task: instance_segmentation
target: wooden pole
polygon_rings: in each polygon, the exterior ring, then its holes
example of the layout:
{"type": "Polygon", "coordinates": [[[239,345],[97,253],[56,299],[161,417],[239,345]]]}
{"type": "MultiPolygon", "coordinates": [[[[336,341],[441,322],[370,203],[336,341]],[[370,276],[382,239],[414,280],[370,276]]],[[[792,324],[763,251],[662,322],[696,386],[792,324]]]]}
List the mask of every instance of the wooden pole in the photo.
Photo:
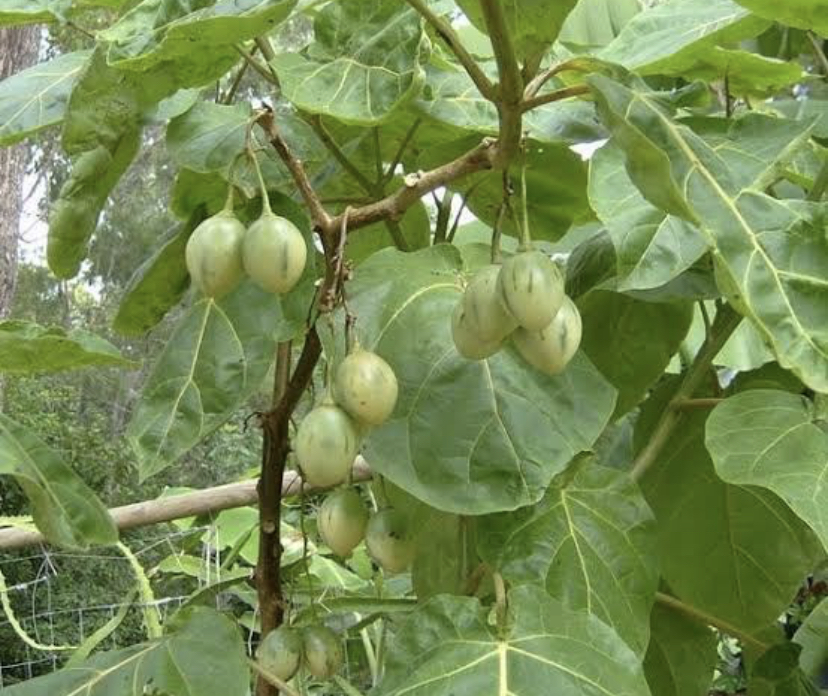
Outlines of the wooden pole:
{"type": "MultiPolygon", "coordinates": [[[[183,518],[203,515],[256,504],[257,500],[257,480],[249,480],[164,498],[159,498],[115,508],[110,511],[118,529],[122,531],[183,518]]],[[[15,528],[0,529],[0,550],[11,550],[46,543],[41,533],[15,528]]],[[[298,495],[302,487],[301,477],[294,471],[288,471],[282,479],[282,497],[298,495]]],[[[371,478],[371,471],[366,461],[361,457],[357,457],[353,470],[353,481],[365,481],[371,478]]],[[[308,486],[305,491],[318,490],[308,486]]]]}

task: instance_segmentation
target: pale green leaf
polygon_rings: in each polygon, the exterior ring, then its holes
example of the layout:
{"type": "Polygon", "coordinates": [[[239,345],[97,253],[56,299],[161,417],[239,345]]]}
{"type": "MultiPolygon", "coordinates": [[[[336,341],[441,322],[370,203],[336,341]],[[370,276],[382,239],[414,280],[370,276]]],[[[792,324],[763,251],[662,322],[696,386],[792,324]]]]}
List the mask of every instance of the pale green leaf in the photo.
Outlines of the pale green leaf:
{"type": "Polygon", "coordinates": [[[775,0],[735,0],[740,4],[757,15],[772,21],[798,28],[812,30],[824,36],[828,36],[828,0],[786,0],[782,2],[775,0]]]}
{"type": "Polygon", "coordinates": [[[828,551],[828,434],[816,423],[812,405],[804,397],[784,391],[756,390],[742,393],[729,398],[713,410],[707,425],[706,443],[715,464],[717,472],[724,480],[734,484],[758,486],[772,491],[786,502],[796,514],[814,530],[828,551]]]}
{"type": "Polygon", "coordinates": [[[799,667],[799,659],[800,647],[794,643],[785,643],[773,646],[759,658],[751,671],[748,685],[750,696],[820,696],[820,692],[815,685],[799,667]]]}
{"type": "Polygon", "coordinates": [[[580,0],[566,20],[558,37],[558,41],[570,47],[589,50],[604,47],[616,38],[625,25],[642,10],[639,0],[580,0]]]}
{"type": "Polygon", "coordinates": [[[126,434],[138,458],[140,475],[144,479],[166,468],[229,418],[243,401],[258,389],[272,362],[277,342],[291,338],[303,326],[299,319],[286,316],[278,299],[260,290],[250,282],[246,282],[219,303],[207,298],[197,301],[182,317],[150,374],[126,434]]]}
{"type": "Polygon", "coordinates": [[[95,494],[61,458],[32,432],[0,413],[0,475],[11,475],[23,489],[31,503],[34,522],[48,541],[59,546],[83,549],[96,544],[112,544],[118,540],[118,532],[108,511],[95,494]]]}
{"type": "Polygon", "coordinates": [[[539,690],[557,696],[650,696],[638,657],[605,625],[585,612],[572,612],[537,588],[524,585],[509,594],[510,629],[502,636],[488,620],[488,611],[476,599],[444,595],[436,597],[412,612],[389,643],[385,674],[374,696],[535,696],[539,690]]]}
{"type": "Polygon", "coordinates": [[[359,319],[356,328],[362,346],[378,352],[395,370],[400,389],[395,411],[387,422],[369,433],[365,454],[373,469],[418,498],[439,509],[468,515],[512,509],[538,501],[554,475],[561,472],[578,452],[589,449],[603,429],[613,409],[615,392],[580,353],[563,373],[553,379],[538,373],[509,348],[483,362],[471,362],[457,355],[451,336],[450,316],[463,291],[464,265],[457,248],[441,245],[407,255],[390,249],[378,252],[360,266],[348,288],[349,308],[359,319]]]}
{"type": "Polygon", "coordinates": [[[692,303],[649,303],[623,294],[601,290],[594,290],[577,300],[583,323],[583,334],[581,348],[619,393],[614,416],[619,416],[633,408],[644,398],[648,390],[660,377],[687,334],[693,317],[692,303]]]}
{"type": "Polygon", "coordinates": [[[643,74],[657,74],[705,53],[715,46],[757,36],[769,26],[769,22],[759,19],[731,0],[673,0],[669,2],[659,2],[638,14],[624,26],[617,38],[597,54],[602,59],[619,64],[643,74]]]}
{"type": "Polygon", "coordinates": [[[422,20],[413,9],[394,0],[344,0],[336,3],[329,3],[316,15],[315,26],[316,41],[306,53],[280,53],[271,61],[279,76],[284,96],[303,111],[327,115],[347,123],[374,125],[388,118],[392,111],[413,97],[419,89],[423,77],[421,65],[428,55],[428,41],[422,29],[422,20]]]}
{"type": "Polygon", "coordinates": [[[541,503],[512,512],[485,517],[481,519],[479,549],[482,559],[512,584],[537,583],[544,585],[549,593],[571,610],[585,609],[613,628],[637,654],[644,655],[649,639],[649,617],[659,578],[656,550],[657,536],[653,516],[639,489],[626,474],[586,462],[581,462],[573,480],[551,487],[541,503]]]}
{"type": "Polygon", "coordinates": [[[41,696],[45,694],[68,696],[120,696],[145,693],[151,688],[170,695],[193,696],[239,695],[248,692],[249,674],[244,644],[234,623],[214,610],[198,607],[180,613],[166,635],[157,641],[138,644],[116,651],[100,653],[68,670],[58,671],[5,688],[3,696],[41,696]]]}
{"type": "Polygon", "coordinates": [[[108,61],[120,69],[145,71],[167,61],[193,63],[206,54],[221,54],[230,56],[235,53],[233,45],[266,33],[274,28],[289,15],[297,0],[219,0],[208,3],[198,0],[144,0],[99,35],[110,44],[108,61]]]}
{"type": "Polygon", "coordinates": [[[416,554],[412,566],[412,584],[420,602],[442,593],[459,594],[464,593],[469,577],[475,569],[477,556],[475,548],[475,519],[441,512],[428,508],[428,513],[415,522],[418,533],[416,554]]]}
{"type": "MultiPolygon", "coordinates": [[[[502,12],[519,61],[539,55],[543,55],[556,39],[567,17],[576,4],[578,0],[501,0],[502,12]]],[[[460,6],[475,26],[482,31],[487,31],[484,15],[479,0],[457,0],[460,6]]]]}
{"type": "Polygon", "coordinates": [[[71,6],[73,0],[4,0],[0,6],[0,27],[36,23],[54,22],[63,19],[71,6]]]}
{"type": "Polygon", "coordinates": [[[828,667],[828,598],[824,598],[808,616],[797,631],[793,640],[803,648],[800,657],[800,664],[803,671],[809,676],[815,680],[824,676],[828,667]]]}
{"type": "MultiPolygon", "coordinates": [[[[727,484],[717,476],[704,442],[705,411],[691,411],[685,415],[656,462],[641,479],[642,488],[659,524],[661,574],[673,593],[689,605],[729,623],[748,634],[762,630],[777,619],[794,598],[803,580],[823,551],[813,534],[776,495],[753,486],[727,484]]],[[[636,447],[640,452],[669,401],[675,385],[668,383],[645,403],[636,426],[636,447]]]]}
{"type": "Polygon", "coordinates": [[[126,358],[107,340],[81,329],[64,329],[60,327],[45,327],[31,322],[19,320],[0,321],[0,373],[24,374],[52,372],[94,366],[137,367],[136,363],[126,358]]]}
{"type": "Polygon", "coordinates": [[[73,85],[90,55],[90,51],[79,51],[65,54],[45,63],[39,64],[13,75],[0,83],[0,145],[11,145],[40,130],[59,123],[62,119],[73,85]]]}
{"type": "Polygon", "coordinates": [[[595,91],[600,110],[627,154],[627,168],[639,189],[654,205],[660,205],[664,181],[683,182],[671,190],[699,222],[714,252],[719,287],[738,310],[748,317],[775,353],[780,364],[796,373],[808,385],[818,391],[828,390],[828,287],[823,271],[828,264],[828,240],[824,234],[825,206],[799,201],[781,201],[744,186],[744,181],[728,160],[687,127],[674,122],[663,102],[640,84],[629,88],[602,76],[591,76],[588,80],[595,91]],[[661,158],[659,171],[644,169],[655,153],[661,158]]]}
{"type": "Polygon", "coordinates": [[[717,660],[717,642],[715,633],[708,627],[670,608],[656,604],[651,615],[651,631],[650,642],[644,662],[645,674],[652,693],[661,696],[701,696],[708,693],[712,681],[717,660]]]}

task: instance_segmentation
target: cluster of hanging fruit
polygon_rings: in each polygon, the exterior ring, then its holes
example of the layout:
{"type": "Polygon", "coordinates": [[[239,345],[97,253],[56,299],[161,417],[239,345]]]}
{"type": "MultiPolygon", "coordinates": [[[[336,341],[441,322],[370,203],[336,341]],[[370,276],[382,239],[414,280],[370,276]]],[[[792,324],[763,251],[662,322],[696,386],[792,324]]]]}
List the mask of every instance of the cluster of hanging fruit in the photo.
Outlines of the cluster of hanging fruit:
{"type": "MultiPolygon", "coordinates": [[[[312,486],[323,488],[336,486],[347,481],[362,438],[369,428],[380,425],[389,418],[395,407],[398,391],[397,380],[391,367],[379,355],[363,349],[357,343],[339,366],[328,394],[304,419],[299,427],[295,442],[296,457],[305,480],[312,486]]],[[[323,503],[318,514],[318,527],[323,540],[338,556],[348,557],[364,538],[370,555],[387,573],[400,573],[409,566],[413,556],[414,546],[405,516],[390,507],[370,515],[361,495],[354,489],[344,488],[331,493],[323,503]]]]}
{"type": "Polygon", "coordinates": [[[551,376],[562,372],[577,350],[580,343],[582,331],[581,317],[574,303],[564,292],[564,280],[556,264],[545,254],[526,245],[501,265],[491,264],[478,271],[470,281],[452,316],[452,336],[458,353],[470,360],[482,360],[496,354],[510,338],[519,353],[531,366],[551,376]]]}
{"type": "Polygon", "coordinates": [[[192,282],[205,296],[217,299],[232,291],[246,274],[260,287],[268,292],[282,294],[289,292],[296,285],[304,270],[307,258],[307,245],[299,229],[289,220],[272,212],[266,189],[262,186],[263,209],[260,218],[246,228],[233,212],[232,185],[223,210],[199,224],[188,241],[185,252],[186,263],[192,282]]]}
{"type": "Polygon", "coordinates": [[[302,664],[311,675],[321,679],[331,679],[344,665],[344,653],[340,637],[330,628],[320,625],[313,625],[298,629],[285,624],[267,634],[256,652],[257,662],[264,672],[286,682],[293,678],[302,664]]]}

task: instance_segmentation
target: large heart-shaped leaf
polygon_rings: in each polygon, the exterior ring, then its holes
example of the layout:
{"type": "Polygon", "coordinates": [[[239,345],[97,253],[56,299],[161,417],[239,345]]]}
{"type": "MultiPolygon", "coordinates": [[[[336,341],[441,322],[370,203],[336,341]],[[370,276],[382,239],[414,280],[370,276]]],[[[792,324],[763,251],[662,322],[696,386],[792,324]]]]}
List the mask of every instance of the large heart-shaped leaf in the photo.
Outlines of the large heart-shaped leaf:
{"type": "Polygon", "coordinates": [[[802,649],[799,662],[803,671],[814,680],[822,679],[824,681],[828,674],[828,598],[824,598],[808,616],[794,635],[794,640],[802,649]]]}
{"type": "Polygon", "coordinates": [[[0,145],[10,145],[42,129],[59,123],[62,119],[74,83],[90,55],[90,51],[79,51],[65,54],[45,63],[39,64],[18,73],[0,83],[0,145]]]}
{"type": "Polygon", "coordinates": [[[695,57],[709,55],[711,49],[715,46],[757,36],[769,26],[769,22],[759,19],[731,0],[709,0],[702,2],[695,0],[675,0],[667,3],[657,3],[633,17],[623,28],[617,38],[597,54],[604,60],[620,64],[643,74],[656,74],[695,57]]]}
{"type": "Polygon", "coordinates": [[[776,22],[803,29],[813,30],[824,36],[828,34],[828,2],[824,0],[787,0],[781,3],[774,0],[735,0],[738,4],[743,6],[757,15],[776,22]]]}
{"type": "Polygon", "coordinates": [[[751,671],[748,685],[750,696],[821,696],[814,682],[799,668],[799,659],[800,647],[794,643],[784,643],[772,647],[759,658],[751,671]]]}
{"type": "Polygon", "coordinates": [[[366,456],[373,468],[413,495],[439,509],[467,515],[512,509],[537,501],[554,475],[561,472],[578,452],[589,449],[606,424],[614,404],[614,390],[580,353],[564,373],[554,378],[541,375],[508,348],[486,361],[470,362],[458,356],[451,337],[450,316],[463,290],[464,265],[457,248],[440,245],[407,255],[390,249],[378,252],[361,265],[348,289],[349,306],[358,319],[357,330],[362,344],[383,356],[395,371],[401,389],[395,411],[387,423],[372,431],[366,445],[366,456]]]}
{"type": "Polygon", "coordinates": [[[785,391],[767,390],[752,390],[735,395],[715,408],[707,424],[706,442],[718,473],[724,480],[734,484],[758,486],[772,491],[786,502],[796,514],[814,530],[828,551],[828,436],[815,421],[814,409],[805,398],[785,391]]]}
{"type": "Polygon", "coordinates": [[[640,84],[628,87],[596,74],[588,79],[596,95],[601,114],[627,154],[627,167],[634,182],[650,201],[666,210],[683,207],[686,213],[700,222],[715,256],[718,285],[735,307],[750,320],[773,349],[780,364],[796,373],[808,385],[818,391],[828,390],[828,287],[822,271],[828,264],[828,241],[824,233],[825,206],[801,201],[780,201],[759,191],[742,188],[743,179],[734,175],[730,163],[687,127],[673,121],[662,100],[640,84]],[[673,181],[669,202],[664,200],[664,181],[673,181]]]}
{"type": "MultiPolygon", "coordinates": [[[[725,483],[717,476],[704,442],[705,412],[693,412],[685,415],[655,465],[650,468],[641,481],[642,489],[655,514],[659,527],[662,576],[672,591],[683,601],[748,633],[762,630],[778,618],[795,596],[803,579],[823,552],[813,534],[776,495],[753,486],[742,486],[725,483]]],[[[674,386],[668,383],[644,404],[636,429],[636,445],[639,450],[646,442],[669,401],[674,386]]]]}
{"type": "Polygon", "coordinates": [[[184,58],[186,63],[195,63],[206,54],[234,54],[233,46],[271,30],[289,15],[297,0],[220,0],[206,4],[201,0],[144,0],[101,34],[102,38],[110,44],[108,60],[120,69],[146,70],[166,61],[178,61],[184,58]]]}
{"type": "Polygon", "coordinates": [[[302,319],[284,314],[280,300],[261,290],[248,281],[219,303],[207,298],[197,301],[182,317],[150,374],[126,434],[138,458],[140,475],[144,479],[166,468],[229,418],[240,404],[259,388],[273,360],[277,341],[290,339],[302,328],[302,319]]]}
{"type": "MultiPolygon", "coordinates": [[[[567,17],[577,3],[577,0],[501,0],[502,10],[516,52],[521,60],[543,54],[552,44],[557,37],[567,17]]],[[[460,6],[475,26],[486,33],[487,27],[479,0],[457,0],[460,6]]]]}
{"type": "Polygon", "coordinates": [[[27,321],[9,320],[0,323],[0,373],[22,374],[52,372],[92,366],[112,366],[132,368],[138,366],[134,362],[122,356],[115,346],[104,339],[81,329],[66,330],[60,327],[44,327],[27,321]]]}
{"type": "Polygon", "coordinates": [[[395,0],[344,0],[324,6],[315,19],[316,44],[304,54],[280,53],[271,62],[278,74],[285,97],[304,111],[328,115],[348,123],[371,125],[381,122],[396,108],[414,96],[422,81],[422,64],[427,56],[427,40],[423,32],[421,18],[413,9],[395,0]]]}
{"type": "Polygon", "coordinates": [[[645,302],[623,294],[596,289],[577,299],[583,322],[582,349],[618,392],[615,415],[626,413],[641,401],[650,387],[657,381],[687,335],[693,318],[693,306],[690,302],[672,303],[655,303],[645,302]]]}
{"type": "Polygon", "coordinates": [[[169,633],[157,641],[134,645],[121,650],[100,653],[72,668],[29,680],[4,689],[5,696],[39,696],[46,694],[73,696],[115,696],[156,692],[186,696],[240,695],[246,693],[249,685],[249,674],[244,644],[234,623],[214,610],[194,606],[178,614],[173,625],[168,627],[169,633]]]}
{"type": "Polygon", "coordinates": [[[627,474],[584,462],[572,480],[560,486],[553,486],[539,504],[511,512],[481,518],[479,549],[482,559],[512,583],[539,583],[545,585],[548,592],[573,610],[583,609],[604,621],[639,655],[643,655],[649,641],[649,617],[659,577],[656,554],[656,531],[653,516],[640,491],[627,474]]]}
{"type": "Polygon", "coordinates": [[[118,532],[108,511],[95,494],[72,469],[67,466],[56,452],[51,449],[32,432],[0,413],[0,474],[13,476],[31,501],[33,521],[48,541],[56,545],[83,549],[95,544],[112,544],[118,540],[118,532]]]}
{"type": "Polygon", "coordinates": [[[565,696],[650,696],[639,660],[611,629],[587,613],[570,611],[535,587],[525,586],[514,590],[509,594],[510,624],[508,634],[500,635],[487,619],[488,611],[475,599],[444,595],[439,596],[412,612],[390,642],[385,675],[379,686],[371,693],[375,696],[526,696],[537,694],[541,684],[544,693],[565,696]]]}
{"type": "Polygon", "coordinates": [[[702,623],[691,619],[673,609],[657,604],[652,611],[650,642],[644,662],[645,674],[652,693],[661,696],[699,696],[707,693],[712,680],[717,659],[717,642],[715,633],[702,623]]]}

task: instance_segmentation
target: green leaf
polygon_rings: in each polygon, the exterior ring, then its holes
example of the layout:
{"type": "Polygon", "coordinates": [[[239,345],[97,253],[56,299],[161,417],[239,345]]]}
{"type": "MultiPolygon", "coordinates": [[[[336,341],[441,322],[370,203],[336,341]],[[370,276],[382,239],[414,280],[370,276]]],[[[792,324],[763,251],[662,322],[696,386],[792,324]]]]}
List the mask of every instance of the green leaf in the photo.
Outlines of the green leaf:
{"type": "MultiPolygon", "coordinates": [[[[743,188],[744,178],[734,174],[730,163],[687,127],[673,122],[662,100],[639,84],[631,89],[602,76],[589,76],[600,110],[627,154],[627,168],[638,187],[651,202],[669,211],[663,203],[663,181],[684,182],[680,190],[675,184],[672,191],[700,224],[714,252],[719,287],[735,307],[750,320],[775,353],[780,364],[796,373],[807,385],[818,391],[828,391],[828,288],[821,271],[828,265],[828,240],[824,235],[825,206],[799,201],[779,201],[759,191],[743,188]],[[658,170],[644,170],[656,158],[660,164],[658,170]]],[[[785,150],[777,155],[784,159],[789,153],[785,150]]]]}
{"type": "Polygon", "coordinates": [[[248,688],[249,674],[244,644],[234,623],[214,610],[197,607],[180,613],[166,635],[157,641],[134,645],[121,650],[100,653],[68,670],[59,671],[5,688],[6,696],[39,696],[43,694],[57,694],[93,696],[121,696],[127,693],[147,693],[150,688],[162,693],[192,696],[214,696],[218,694],[245,694],[248,688]]]}
{"type": "Polygon", "coordinates": [[[656,288],[665,284],[689,268],[705,253],[707,246],[705,238],[693,224],[656,208],[637,189],[626,170],[623,151],[611,142],[596,152],[590,161],[589,178],[589,195],[591,206],[608,231],[617,253],[618,291],[656,288]]]}
{"type": "Polygon", "coordinates": [[[219,0],[207,4],[201,0],[144,0],[101,34],[101,38],[110,44],[108,62],[120,69],[144,71],[166,62],[182,62],[187,65],[196,63],[204,57],[212,55],[208,63],[218,55],[234,56],[232,63],[238,59],[233,46],[272,30],[288,16],[297,0],[219,0]]]}
{"type": "MultiPolygon", "coordinates": [[[[417,109],[431,118],[466,131],[496,136],[500,127],[496,107],[481,95],[467,73],[457,65],[437,66],[429,64],[426,68],[426,84],[414,104],[417,109]]],[[[592,105],[585,101],[573,99],[544,105],[525,113],[523,117],[524,131],[529,138],[542,143],[572,144],[579,142],[598,140],[606,135],[596,118],[592,105]]]]}
{"type": "Polygon", "coordinates": [[[53,22],[63,19],[72,4],[72,0],[4,0],[0,10],[0,27],[45,22],[53,22]]]}
{"type": "Polygon", "coordinates": [[[693,306],[690,302],[676,303],[650,303],[622,294],[601,290],[594,290],[577,300],[583,323],[583,333],[581,348],[619,393],[614,416],[620,416],[636,406],[645,396],[649,388],[659,379],[688,333],[693,317],[693,306]]]}
{"type": "Polygon", "coordinates": [[[759,35],[771,24],[767,21],[759,19],[731,0],[709,0],[703,3],[696,0],[673,0],[655,4],[637,15],[624,26],[617,38],[597,54],[601,59],[622,65],[641,74],[658,74],[710,52],[712,48],[727,43],[733,43],[759,35]]]}
{"type": "Polygon", "coordinates": [[[642,10],[638,0],[579,0],[573,11],[568,16],[558,37],[559,42],[569,47],[577,48],[579,52],[604,47],[616,38],[625,25],[642,10]]]}
{"type": "Polygon", "coordinates": [[[819,691],[814,684],[802,671],[799,667],[799,654],[802,648],[794,643],[785,643],[772,647],[759,658],[751,672],[748,684],[751,696],[819,696],[819,691]]]}
{"type": "Polygon", "coordinates": [[[794,642],[802,647],[799,662],[803,671],[814,680],[823,678],[828,668],[828,598],[824,598],[808,616],[797,631],[793,638],[794,642]]]}
{"type": "Polygon", "coordinates": [[[44,327],[31,322],[19,320],[0,321],[0,373],[24,374],[53,372],[92,366],[111,366],[134,368],[137,364],[121,355],[117,348],[104,339],[81,329],[66,330],[60,327],[44,327]]]}
{"type": "Polygon", "coordinates": [[[387,423],[371,432],[366,445],[366,456],[373,468],[409,493],[439,509],[460,514],[477,514],[511,509],[538,501],[554,475],[561,472],[578,452],[589,449],[606,424],[614,406],[614,391],[582,355],[577,356],[565,372],[554,379],[539,374],[509,349],[483,362],[468,362],[456,353],[450,331],[450,315],[461,295],[463,263],[457,248],[440,245],[406,255],[395,250],[381,250],[360,266],[348,289],[349,308],[359,319],[357,330],[362,345],[379,353],[394,369],[401,389],[395,411],[387,423]]]}
{"type": "Polygon", "coordinates": [[[772,0],[735,0],[738,4],[743,6],[760,17],[794,27],[815,31],[823,36],[828,35],[828,2],[824,0],[787,0],[783,3],[772,0]]]}
{"type": "MultiPolygon", "coordinates": [[[[776,495],[753,486],[742,486],[726,483],[717,476],[704,443],[706,412],[686,412],[658,460],[641,479],[642,489],[655,514],[659,527],[662,577],[673,593],[686,603],[747,633],[762,630],[778,618],[795,596],[804,578],[822,552],[813,534],[776,495]]],[[[645,403],[636,426],[636,447],[640,452],[672,396],[674,383],[668,382],[645,403]]]]}
{"type": "Polygon", "coordinates": [[[469,576],[475,569],[477,555],[475,551],[475,521],[471,518],[445,513],[429,508],[427,515],[415,522],[418,533],[415,556],[412,567],[412,583],[418,600],[423,601],[439,594],[464,594],[469,576]]]}
{"type": "MultiPolygon", "coordinates": [[[[349,233],[346,250],[347,258],[357,265],[378,251],[395,245],[387,224],[383,223],[376,223],[349,233]]],[[[418,250],[429,246],[431,242],[431,224],[426,207],[422,202],[418,202],[406,210],[398,224],[409,250],[418,250]]]]}
{"type": "MultiPolygon", "coordinates": [[[[542,54],[550,47],[557,37],[569,14],[577,4],[577,0],[501,0],[500,5],[517,56],[520,61],[542,54]]],[[[458,0],[458,4],[477,28],[488,34],[484,16],[479,0],[458,0]]]]}
{"type": "Polygon", "coordinates": [[[157,325],[171,308],[180,302],[190,284],[189,276],[184,259],[184,251],[188,240],[194,229],[207,216],[201,207],[187,222],[183,223],[168,236],[157,250],[136,269],[126,288],[113,323],[115,330],[125,336],[137,336],[145,333],[157,325]]]}
{"type": "Polygon", "coordinates": [[[0,474],[13,476],[30,500],[34,523],[51,544],[84,550],[94,544],[112,544],[118,540],[118,532],[108,511],[95,494],[72,469],[67,466],[56,452],[51,449],[32,432],[0,413],[0,474]]]}
{"type": "Polygon", "coordinates": [[[270,62],[278,73],[284,96],[303,111],[327,115],[347,123],[366,125],[375,125],[386,119],[392,111],[413,97],[419,89],[423,78],[421,65],[428,55],[428,41],[422,29],[422,20],[414,10],[394,0],[344,0],[328,4],[317,14],[314,26],[316,41],[306,53],[281,53],[270,62]]]}
{"type": "Polygon", "coordinates": [[[88,50],[68,53],[15,74],[0,83],[0,145],[11,145],[43,129],[61,122],[74,83],[91,54],[88,50]]]}
{"type": "Polygon", "coordinates": [[[277,342],[291,338],[302,324],[286,317],[277,298],[260,290],[248,281],[219,303],[207,298],[197,301],[182,317],[150,374],[127,431],[127,437],[137,456],[142,480],[166,468],[228,419],[250,394],[258,389],[272,362],[277,342]]]}
{"type": "Polygon", "coordinates": [[[635,483],[625,474],[583,461],[572,480],[550,488],[541,503],[512,512],[481,518],[479,550],[482,559],[512,584],[537,583],[544,585],[549,593],[571,610],[585,609],[611,627],[640,656],[645,652],[649,638],[649,617],[659,578],[656,550],[657,538],[653,515],[635,483]]]}
{"type": "Polygon", "coordinates": [[[709,692],[717,660],[717,642],[715,633],[708,627],[683,615],[672,609],[656,604],[651,615],[651,636],[644,663],[645,674],[652,693],[661,696],[700,696],[709,692]]]}
{"type": "Polygon", "coordinates": [[[706,443],[719,475],[726,481],[734,484],[758,486],[772,491],[786,502],[796,514],[814,530],[828,551],[828,487],[824,483],[828,477],[828,436],[815,420],[812,404],[803,397],[789,392],[772,390],[756,390],[742,393],[729,398],[714,409],[707,425],[706,443]]]}
{"type": "Polygon", "coordinates": [[[607,626],[585,612],[571,612],[537,588],[526,586],[512,591],[509,596],[511,624],[508,634],[501,636],[487,619],[488,611],[475,599],[443,595],[436,597],[412,612],[396,633],[389,645],[385,675],[373,695],[378,696],[476,696],[495,694],[518,696],[536,695],[541,684],[544,692],[561,696],[650,696],[638,658],[607,626]]]}

